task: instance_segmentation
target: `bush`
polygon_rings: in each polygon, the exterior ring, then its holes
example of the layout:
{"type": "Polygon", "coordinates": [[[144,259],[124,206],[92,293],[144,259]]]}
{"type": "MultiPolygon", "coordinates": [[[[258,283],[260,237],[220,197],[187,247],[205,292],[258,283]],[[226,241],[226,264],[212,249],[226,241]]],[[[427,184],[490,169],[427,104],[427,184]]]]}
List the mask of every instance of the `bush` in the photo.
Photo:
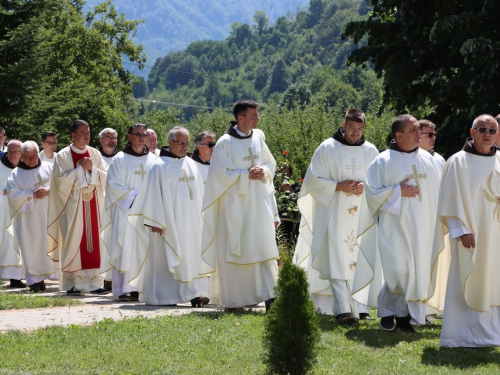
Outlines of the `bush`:
{"type": "Polygon", "coordinates": [[[309,288],[305,271],[298,266],[293,264],[290,257],[284,257],[277,284],[275,288],[276,298],[274,303],[265,320],[264,347],[265,352],[263,360],[267,367],[269,373],[276,374],[303,374],[308,372],[312,367],[315,361],[317,352],[316,347],[320,334],[315,308],[309,296],[309,288]]]}

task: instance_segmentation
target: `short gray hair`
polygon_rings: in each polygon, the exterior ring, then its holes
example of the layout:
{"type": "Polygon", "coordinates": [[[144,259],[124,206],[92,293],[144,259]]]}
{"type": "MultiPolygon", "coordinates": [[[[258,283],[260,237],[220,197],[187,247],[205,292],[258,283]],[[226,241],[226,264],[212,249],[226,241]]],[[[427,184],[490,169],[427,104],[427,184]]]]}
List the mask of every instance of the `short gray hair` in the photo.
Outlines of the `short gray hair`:
{"type": "Polygon", "coordinates": [[[117,131],[111,128],[106,128],[102,130],[101,131],[99,134],[99,139],[103,139],[106,134],[108,133],[112,133],[116,136],[118,136],[117,131]]]}
{"type": "Polygon", "coordinates": [[[12,146],[16,144],[20,144],[18,145],[22,146],[22,142],[19,140],[15,139],[11,139],[7,145],[7,150],[12,144],[12,146]]]}
{"type": "Polygon", "coordinates": [[[216,137],[215,133],[214,133],[210,131],[206,130],[201,132],[195,137],[194,142],[194,149],[196,150],[204,138],[214,138],[214,141],[216,137]]]}
{"type": "Polygon", "coordinates": [[[177,135],[185,135],[189,137],[189,131],[183,127],[179,126],[176,126],[169,131],[168,136],[168,140],[175,140],[177,139],[177,135]]]}
{"type": "Polygon", "coordinates": [[[147,131],[148,134],[151,135],[157,135],[156,131],[154,129],[148,128],[147,131]]]}
{"type": "Polygon", "coordinates": [[[475,118],[474,122],[473,120],[472,128],[476,128],[477,123],[479,120],[480,119],[484,117],[489,119],[496,123],[498,130],[498,125],[499,125],[497,120],[491,115],[487,114],[483,114],[475,118]]]}
{"type": "Polygon", "coordinates": [[[23,155],[27,152],[29,152],[35,150],[36,150],[38,154],[39,150],[39,148],[37,143],[33,141],[25,141],[21,146],[21,154],[23,155]]]}

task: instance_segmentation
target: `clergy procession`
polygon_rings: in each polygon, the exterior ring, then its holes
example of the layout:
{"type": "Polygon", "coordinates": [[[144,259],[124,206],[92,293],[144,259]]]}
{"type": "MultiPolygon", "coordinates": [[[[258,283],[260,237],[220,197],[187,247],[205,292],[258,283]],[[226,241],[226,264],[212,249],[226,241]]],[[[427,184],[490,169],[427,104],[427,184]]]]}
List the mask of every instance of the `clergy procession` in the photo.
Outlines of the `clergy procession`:
{"type": "MultiPolygon", "coordinates": [[[[57,152],[57,134],[49,130],[40,135],[42,151],[34,140],[6,140],[5,130],[0,127],[0,226],[0,276],[15,288],[27,287],[33,294],[45,291],[45,280],[59,280],[59,289],[71,297],[89,293],[124,301],[138,301],[149,305],[172,306],[189,302],[194,308],[211,304],[221,306],[228,312],[262,303],[272,309],[279,270],[276,230],[280,223],[274,188],[276,161],[266,143],[265,134],[257,127],[259,120],[258,103],[245,99],[234,104],[234,119],[220,139],[208,129],[194,136],[194,151],[188,152],[192,135],[180,125],[168,130],[168,145],[158,149],[157,133],[141,122],[129,126],[125,148],[117,150],[118,134],[112,127],[98,131],[99,147],[90,147],[91,134],[98,132],[85,121],[78,118],[67,127],[72,142],[57,152]]],[[[365,113],[355,108],[347,110],[343,124],[316,149],[303,180],[297,204],[301,215],[293,262],[307,271],[311,299],[320,313],[332,315],[338,324],[353,325],[377,315],[381,331],[414,333],[417,326],[431,325],[435,319],[442,319],[440,347],[500,347],[500,256],[496,250],[500,241],[500,161],[498,124],[500,116],[481,115],[470,125],[470,136],[447,161],[435,151],[436,124],[404,113],[392,120],[392,139],[387,150],[379,150],[364,137],[365,113]]]]}

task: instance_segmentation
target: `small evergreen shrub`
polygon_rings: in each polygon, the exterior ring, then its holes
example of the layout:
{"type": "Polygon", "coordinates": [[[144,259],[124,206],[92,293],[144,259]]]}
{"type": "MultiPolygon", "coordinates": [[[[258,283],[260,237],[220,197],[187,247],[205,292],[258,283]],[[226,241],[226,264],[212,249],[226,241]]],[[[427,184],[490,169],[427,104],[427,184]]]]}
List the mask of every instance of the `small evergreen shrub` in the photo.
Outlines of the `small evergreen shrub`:
{"type": "Polygon", "coordinates": [[[275,291],[276,297],[271,309],[267,314],[265,322],[264,341],[264,356],[263,360],[267,367],[268,372],[274,374],[304,374],[311,370],[316,358],[316,345],[320,338],[320,334],[315,307],[309,296],[309,288],[305,271],[298,266],[293,264],[290,257],[284,257],[275,291]]]}

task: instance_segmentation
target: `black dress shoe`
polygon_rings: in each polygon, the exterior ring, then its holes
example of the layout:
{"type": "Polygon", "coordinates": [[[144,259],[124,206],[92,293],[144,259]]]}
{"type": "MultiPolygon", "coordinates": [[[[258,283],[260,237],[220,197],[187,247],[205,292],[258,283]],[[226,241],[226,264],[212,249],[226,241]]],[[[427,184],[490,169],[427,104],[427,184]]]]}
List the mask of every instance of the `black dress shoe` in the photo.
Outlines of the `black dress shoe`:
{"type": "Polygon", "coordinates": [[[342,313],[344,314],[340,314],[335,317],[335,322],[339,324],[346,325],[352,325],[358,322],[358,319],[354,317],[351,313],[342,313]]]}
{"type": "Polygon", "coordinates": [[[130,295],[126,294],[123,294],[118,297],[120,301],[131,301],[131,299],[130,295]]]}
{"type": "Polygon", "coordinates": [[[40,287],[40,282],[32,284],[28,288],[28,290],[33,293],[39,293],[41,292],[40,287]]]}
{"type": "Polygon", "coordinates": [[[105,280],[103,285],[103,289],[111,291],[112,289],[112,281],[108,280],[105,280]]]}
{"type": "Polygon", "coordinates": [[[270,310],[273,304],[275,299],[274,298],[270,298],[272,299],[269,299],[265,301],[266,313],[270,310]]]}
{"type": "Polygon", "coordinates": [[[74,287],[72,288],[71,289],[66,291],[66,294],[72,296],[80,296],[82,292],[74,290],[74,287]]]}
{"type": "Polygon", "coordinates": [[[210,302],[210,299],[206,297],[197,297],[193,299],[192,298],[191,303],[192,307],[202,307],[210,302]]]}
{"type": "Polygon", "coordinates": [[[45,291],[46,290],[46,286],[43,280],[42,282],[41,280],[40,285],[40,289],[41,291],[45,291]]]}
{"type": "Polygon", "coordinates": [[[27,285],[20,280],[14,279],[10,279],[10,285],[8,285],[12,288],[25,288],[27,285]]]}
{"type": "Polygon", "coordinates": [[[358,319],[363,320],[370,320],[373,318],[371,318],[369,313],[359,313],[360,318],[358,319]]]}
{"type": "Polygon", "coordinates": [[[134,292],[130,292],[130,301],[139,301],[139,292],[135,291],[134,292]]]}
{"type": "Polygon", "coordinates": [[[92,291],[90,291],[90,294],[101,295],[105,295],[111,292],[109,291],[111,290],[103,289],[105,288],[100,288],[92,291]]]}
{"type": "Polygon", "coordinates": [[[389,315],[391,316],[382,317],[380,323],[380,328],[385,331],[393,331],[395,330],[394,315],[389,315]]]}
{"type": "Polygon", "coordinates": [[[404,332],[407,332],[411,333],[415,332],[415,330],[411,324],[411,317],[409,314],[405,317],[396,317],[396,328],[404,332]]]}

